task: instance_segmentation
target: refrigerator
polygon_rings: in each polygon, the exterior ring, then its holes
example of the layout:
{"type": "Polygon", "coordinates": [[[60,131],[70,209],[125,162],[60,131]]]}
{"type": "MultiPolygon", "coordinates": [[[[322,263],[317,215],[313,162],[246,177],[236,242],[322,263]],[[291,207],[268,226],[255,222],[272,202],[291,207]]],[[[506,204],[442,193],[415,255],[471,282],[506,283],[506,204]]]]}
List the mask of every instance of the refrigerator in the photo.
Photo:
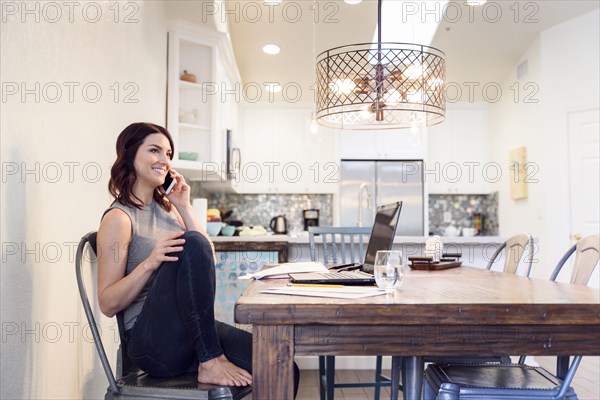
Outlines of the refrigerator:
{"type": "Polygon", "coordinates": [[[341,160],[340,175],[340,226],[358,226],[360,220],[361,226],[368,227],[372,226],[377,206],[398,201],[403,202],[396,234],[398,236],[422,236],[426,235],[424,228],[425,221],[423,165],[423,160],[412,161],[348,160],[341,160]]]}

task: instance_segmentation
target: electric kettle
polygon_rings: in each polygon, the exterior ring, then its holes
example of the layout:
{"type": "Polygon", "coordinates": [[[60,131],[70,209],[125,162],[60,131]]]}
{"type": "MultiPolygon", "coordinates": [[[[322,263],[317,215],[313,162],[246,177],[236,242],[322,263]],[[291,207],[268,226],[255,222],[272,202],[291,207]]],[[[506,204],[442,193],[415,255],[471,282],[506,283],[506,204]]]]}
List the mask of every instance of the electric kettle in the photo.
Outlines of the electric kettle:
{"type": "Polygon", "coordinates": [[[269,225],[274,234],[286,234],[288,233],[288,229],[287,220],[284,215],[273,217],[269,225]]]}

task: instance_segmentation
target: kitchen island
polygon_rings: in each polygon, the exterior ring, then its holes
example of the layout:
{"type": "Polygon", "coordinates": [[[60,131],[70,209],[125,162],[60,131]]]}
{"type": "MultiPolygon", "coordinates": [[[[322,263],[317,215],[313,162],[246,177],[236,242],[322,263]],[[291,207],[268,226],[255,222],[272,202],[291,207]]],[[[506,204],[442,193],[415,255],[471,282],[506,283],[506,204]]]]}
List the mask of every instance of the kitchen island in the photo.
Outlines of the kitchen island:
{"type": "MultiPolygon", "coordinates": [[[[245,237],[233,236],[228,237],[222,236],[212,237],[217,251],[229,251],[250,252],[268,249],[278,252],[280,260],[271,262],[288,262],[310,261],[309,242],[308,234],[303,232],[297,235],[283,235],[249,236],[245,237]]],[[[444,245],[444,252],[461,252],[463,264],[480,268],[485,268],[497,248],[504,242],[505,238],[494,236],[456,237],[447,237],[441,236],[441,240],[444,245]]],[[[397,236],[394,241],[393,249],[402,251],[404,256],[424,256],[425,241],[430,237],[418,236],[397,236]]],[[[502,258],[495,262],[494,270],[502,267],[502,258]]],[[[321,244],[321,237],[316,237],[316,242],[321,244]]]]}

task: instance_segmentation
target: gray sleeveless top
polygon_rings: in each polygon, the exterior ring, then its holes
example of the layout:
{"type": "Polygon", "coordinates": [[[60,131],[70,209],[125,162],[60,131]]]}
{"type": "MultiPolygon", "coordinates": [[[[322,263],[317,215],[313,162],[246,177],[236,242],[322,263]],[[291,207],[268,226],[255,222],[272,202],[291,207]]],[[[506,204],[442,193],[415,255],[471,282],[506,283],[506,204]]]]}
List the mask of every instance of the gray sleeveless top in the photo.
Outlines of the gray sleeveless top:
{"type": "MultiPolygon", "coordinates": [[[[128,255],[126,269],[126,275],[130,273],[143,261],[149,257],[157,241],[169,233],[184,230],[178,222],[175,211],[167,212],[154,200],[150,206],[144,206],[140,209],[133,207],[126,206],[115,200],[111,205],[104,213],[116,208],[121,210],[127,214],[130,218],[132,227],[131,236],[131,242],[128,247],[128,255]]],[[[132,328],[143,307],[151,283],[153,279],[153,276],[146,284],[135,300],[124,310],[124,319],[125,329],[128,330],[132,328]]]]}

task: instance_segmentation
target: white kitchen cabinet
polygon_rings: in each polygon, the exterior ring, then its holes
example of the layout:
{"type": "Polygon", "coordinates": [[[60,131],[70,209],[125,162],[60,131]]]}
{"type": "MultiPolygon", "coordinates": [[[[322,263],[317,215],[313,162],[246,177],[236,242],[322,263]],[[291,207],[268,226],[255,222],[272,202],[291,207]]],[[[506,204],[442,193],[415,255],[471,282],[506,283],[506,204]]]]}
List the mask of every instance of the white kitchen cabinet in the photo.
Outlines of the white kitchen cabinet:
{"type": "Polygon", "coordinates": [[[167,126],[173,137],[176,151],[173,160],[173,167],[190,179],[195,180],[222,180],[225,174],[226,140],[226,129],[236,132],[237,104],[234,96],[225,96],[225,91],[235,89],[235,83],[241,81],[232,54],[231,46],[225,34],[183,21],[169,21],[167,126]],[[184,70],[197,77],[196,83],[180,80],[184,70]],[[198,159],[192,161],[184,159],[183,153],[198,153],[198,159]]]}
{"type": "Polygon", "coordinates": [[[466,104],[451,104],[447,106],[445,121],[428,129],[428,154],[424,170],[429,193],[434,194],[488,194],[491,189],[491,184],[496,178],[498,171],[498,166],[490,162],[490,152],[488,132],[488,112],[486,103],[470,103],[466,104]]]}
{"type": "Polygon", "coordinates": [[[338,191],[339,177],[339,163],[335,156],[335,133],[320,126],[316,134],[310,132],[310,116],[313,109],[311,104],[247,104],[241,108],[241,141],[243,152],[239,178],[233,184],[234,190],[241,193],[334,193],[338,191]]]}
{"type": "Polygon", "coordinates": [[[340,159],[346,159],[389,160],[423,159],[426,154],[426,144],[424,139],[423,141],[424,130],[419,129],[415,130],[409,129],[395,129],[391,130],[339,130],[338,141],[339,155],[340,159]]]}

